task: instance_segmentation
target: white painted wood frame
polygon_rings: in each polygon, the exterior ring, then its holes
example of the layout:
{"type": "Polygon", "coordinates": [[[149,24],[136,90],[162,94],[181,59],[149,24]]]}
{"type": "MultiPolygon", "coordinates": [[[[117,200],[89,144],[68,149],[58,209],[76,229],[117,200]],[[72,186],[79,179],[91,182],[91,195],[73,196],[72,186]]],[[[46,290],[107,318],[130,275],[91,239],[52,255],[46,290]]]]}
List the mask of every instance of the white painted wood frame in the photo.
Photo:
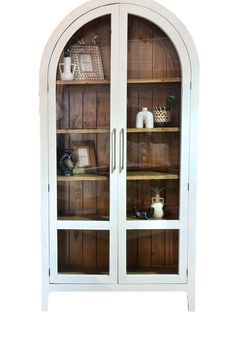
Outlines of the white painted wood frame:
{"type": "MultiPolygon", "coordinates": [[[[181,158],[180,162],[181,166],[180,173],[180,215],[179,220],[174,220],[146,221],[141,224],[139,220],[126,221],[126,152],[125,154],[124,169],[119,176],[119,186],[120,190],[119,207],[119,281],[123,283],[187,283],[187,245],[188,223],[188,193],[189,171],[188,165],[189,159],[189,152],[190,114],[190,94],[191,68],[188,53],[182,39],[177,31],[169,21],[152,10],[139,5],[135,5],[123,4],[120,9],[120,20],[122,24],[120,27],[120,36],[122,39],[120,43],[120,55],[122,71],[120,73],[120,119],[120,124],[119,129],[124,128],[126,136],[127,114],[127,51],[128,15],[131,14],[147,19],[162,29],[171,39],[175,46],[180,58],[182,73],[182,85],[181,128],[181,158]],[[179,229],[179,273],[175,275],[171,274],[126,274],[126,241],[127,229],[131,228],[136,230],[147,229],[179,229]]],[[[125,136],[124,144],[124,148],[127,149],[126,145],[127,141],[125,136]]]]}
{"type": "Polygon", "coordinates": [[[42,309],[47,310],[48,293],[54,291],[107,290],[163,290],[184,291],[188,293],[189,310],[194,310],[195,300],[195,236],[196,214],[196,182],[197,146],[198,83],[199,77],[198,57],[192,39],[184,26],[171,12],[155,2],[150,0],[116,0],[93,0],[78,8],[68,15],[56,29],[49,40],[42,58],[40,74],[40,104],[41,126],[41,182],[42,186],[41,205],[42,227],[42,309]],[[143,17],[160,27],[172,40],[179,54],[182,71],[182,133],[181,146],[182,150],[181,159],[181,183],[180,216],[179,220],[169,221],[165,220],[144,222],[126,221],[126,152],[124,152],[124,170],[120,172],[119,166],[120,148],[119,144],[121,129],[124,129],[124,144],[126,148],[126,114],[127,84],[127,41],[127,13],[143,17]],[[117,141],[116,154],[117,163],[115,172],[110,175],[110,222],[86,221],[81,222],[67,221],[63,222],[57,220],[56,199],[56,148],[55,87],[57,63],[62,50],[72,34],[85,24],[95,18],[110,13],[112,18],[111,69],[111,132],[115,129],[117,141]],[[179,275],[134,275],[130,276],[126,274],[126,229],[178,229],[180,233],[180,258],[179,275]],[[57,229],[79,229],[110,230],[110,276],[57,275],[57,229]],[[50,192],[47,191],[50,183],[50,192]]]}
{"type": "Polygon", "coordinates": [[[110,151],[110,221],[91,221],[87,220],[79,221],[74,220],[70,221],[57,220],[57,190],[56,147],[56,74],[58,62],[62,51],[68,41],[75,32],[82,26],[96,18],[106,15],[111,15],[111,28],[112,32],[111,41],[111,84],[110,95],[111,101],[110,106],[110,141],[113,142],[112,137],[112,131],[117,129],[118,112],[116,95],[118,78],[118,73],[116,68],[119,64],[118,60],[119,54],[117,45],[119,32],[119,7],[114,5],[97,8],[85,14],[72,23],[70,27],[63,33],[57,43],[50,60],[48,75],[48,79],[49,85],[48,90],[49,99],[48,103],[49,107],[49,172],[50,185],[49,200],[50,204],[49,211],[50,249],[50,283],[115,283],[117,280],[117,219],[117,198],[118,192],[111,190],[116,188],[118,171],[111,172],[111,168],[112,156],[110,151]],[[72,273],[68,274],[58,273],[57,264],[58,266],[57,245],[57,229],[102,230],[109,230],[109,275],[77,274],[72,273]]]}

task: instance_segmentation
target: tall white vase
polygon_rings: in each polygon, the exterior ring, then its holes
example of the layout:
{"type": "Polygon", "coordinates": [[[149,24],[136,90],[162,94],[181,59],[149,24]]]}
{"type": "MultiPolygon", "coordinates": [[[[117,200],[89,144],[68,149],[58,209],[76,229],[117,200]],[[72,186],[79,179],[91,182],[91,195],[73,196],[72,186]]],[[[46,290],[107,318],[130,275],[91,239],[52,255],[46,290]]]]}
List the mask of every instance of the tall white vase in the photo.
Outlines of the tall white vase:
{"type": "Polygon", "coordinates": [[[71,64],[71,57],[64,57],[63,61],[64,62],[59,64],[59,68],[60,72],[61,80],[73,80],[74,78],[75,64],[71,64]],[[62,67],[63,65],[63,69],[62,71],[62,67]]]}

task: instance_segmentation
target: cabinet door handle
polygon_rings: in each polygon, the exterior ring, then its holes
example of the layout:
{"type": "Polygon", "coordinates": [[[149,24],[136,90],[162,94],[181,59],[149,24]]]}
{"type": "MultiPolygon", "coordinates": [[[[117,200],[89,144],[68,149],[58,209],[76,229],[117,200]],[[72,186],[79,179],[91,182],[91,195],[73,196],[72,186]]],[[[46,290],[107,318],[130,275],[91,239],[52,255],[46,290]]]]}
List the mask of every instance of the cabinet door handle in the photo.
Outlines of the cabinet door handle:
{"type": "Polygon", "coordinates": [[[120,155],[119,168],[120,174],[124,168],[124,129],[123,127],[120,131],[120,155]]]}
{"type": "Polygon", "coordinates": [[[112,147],[112,151],[111,149],[112,155],[112,166],[111,173],[113,173],[115,171],[116,167],[116,129],[115,127],[112,131],[112,143],[111,141],[112,147]]]}

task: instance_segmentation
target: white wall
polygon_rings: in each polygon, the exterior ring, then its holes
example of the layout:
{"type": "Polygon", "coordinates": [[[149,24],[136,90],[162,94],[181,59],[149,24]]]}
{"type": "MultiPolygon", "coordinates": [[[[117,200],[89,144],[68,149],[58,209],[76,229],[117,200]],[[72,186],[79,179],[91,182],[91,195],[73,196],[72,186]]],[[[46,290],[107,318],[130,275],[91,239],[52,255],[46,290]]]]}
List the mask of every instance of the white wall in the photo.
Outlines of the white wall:
{"type": "Polygon", "coordinates": [[[198,209],[197,252],[197,307],[195,313],[186,313],[186,299],[184,294],[126,293],[104,293],[58,294],[51,298],[49,313],[40,312],[40,248],[39,193],[39,125],[38,102],[38,74],[41,55],[49,35],[66,14],[82,3],[82,0],[60,1],[7,0],[0,3],[1,87],[0,130],[1,170],[0,194],[1,216],[1,240],[0,253],[1,281],[0,316],[3,320],[0,342],[6,342],[2,349],[54,349],[148,349],[183,349],[218,348],[230,349],[235,348],[234,319],[236,309],[235,256],[236,237],[235,220],[236,212],[235,167],[236,157],[235,68],[236,64],[234,0],[216,1],[160,0],[161,4],[167,7],[179,17],[193,36],[199,53],[201,66],[200,105],[198,209]]]}

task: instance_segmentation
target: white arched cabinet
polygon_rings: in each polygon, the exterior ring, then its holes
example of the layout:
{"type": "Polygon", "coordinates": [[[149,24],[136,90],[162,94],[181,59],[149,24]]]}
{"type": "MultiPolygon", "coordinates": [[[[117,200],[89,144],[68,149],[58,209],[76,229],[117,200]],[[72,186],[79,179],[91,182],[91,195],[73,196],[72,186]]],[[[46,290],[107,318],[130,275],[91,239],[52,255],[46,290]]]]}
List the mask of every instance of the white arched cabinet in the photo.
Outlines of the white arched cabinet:
{"type": "Polygon", "coordinates": [[[187,291],[189,310],[194,310],[195,221],[197,100],[198,96],[198,60],[194,45],[186,29],[174,15],[153,1],[110,1],[102,0],[89,2],[72,12],[58,27],[51,36],[43,54],[40,77],[41,151],[42,185],[42,301],[43,309],[47,309],[48,293],[54,291],[115,290],[187,291]],[[154,113],[154,126],[144,122],[141,128],[136,128],[136,115],[145,107],[152,112],[159,107],[168,106],[168,101],[175,96],[170,119],[168,114],[154,113]],[[71,57],[72,63],[68,70],[75,72],[70,81],[64,73],[64,57],[71,57]],[[150,208],[155,194],[153,188],[161,190],[160,196],[165,199],[154,203],[154,218],[150,208]]]}

